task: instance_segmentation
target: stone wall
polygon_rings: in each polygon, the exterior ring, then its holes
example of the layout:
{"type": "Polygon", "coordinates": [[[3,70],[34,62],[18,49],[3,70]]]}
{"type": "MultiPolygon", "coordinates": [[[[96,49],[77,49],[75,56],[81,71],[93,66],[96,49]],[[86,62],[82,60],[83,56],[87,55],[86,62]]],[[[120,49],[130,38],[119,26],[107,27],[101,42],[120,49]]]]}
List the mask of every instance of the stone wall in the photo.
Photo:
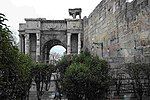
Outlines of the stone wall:
{"type": "Polygon", "coordinates": [[[102,0],[88,17],[84,17],[83,21],[84,23],[84,49],[87,48],[90,52],[98,55],[101,57],[125,57],[129,59],[130,58],[129,62],[130,61],[132,61],[133,57],[138,55],[143,56],[148,56],[150,55],[150,51],[148,51],[148,49],[150,50],[150,1],[148,0],[134,0],[131,2],[126,2],[126,0],[102,0]]]}

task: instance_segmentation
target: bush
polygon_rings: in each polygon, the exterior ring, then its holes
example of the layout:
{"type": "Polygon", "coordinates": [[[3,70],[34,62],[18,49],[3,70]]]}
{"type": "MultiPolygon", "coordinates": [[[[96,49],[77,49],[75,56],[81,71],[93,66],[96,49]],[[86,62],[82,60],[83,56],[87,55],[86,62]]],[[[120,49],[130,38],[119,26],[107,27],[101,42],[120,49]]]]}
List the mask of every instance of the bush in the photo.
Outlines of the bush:
{"type": "Polygon", "coordinates": [[[110,78],[108,74],[109,68],[109,66],[107,62],[91,55],[88,53],[81,53],[80,55],[76,55],[72,57],[71,65],[67,68],[64,74],[64,76],[62,80],[62,87],[63,91],[70,100],[87,100],[85,99],[92,100],[97,100],[100,98],[105,98],[105,96],[107,93],[109,86],[109,82],[110,78]]]}

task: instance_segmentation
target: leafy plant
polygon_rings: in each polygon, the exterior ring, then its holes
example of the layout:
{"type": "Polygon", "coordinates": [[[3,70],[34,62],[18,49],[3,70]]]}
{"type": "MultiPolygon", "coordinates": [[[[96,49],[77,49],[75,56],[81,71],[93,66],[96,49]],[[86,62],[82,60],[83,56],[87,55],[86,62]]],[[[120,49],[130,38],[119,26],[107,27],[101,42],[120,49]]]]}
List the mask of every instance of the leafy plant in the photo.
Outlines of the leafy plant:
{"type": "Polygon", "coordinates": [[[64,93],[68,98],[70,100],[98,100],[99,98],[104,99],[106,94],[107,94],[108,89],[109,85],[110,76],[108,75],[109,67],[108,63],[105,61],[93,56],[88,53],[81,53],[80,55],[76,55],[72,56],[71,63],[71,65],[67,67],[64,73],[64,77],[62,79],[62,89],[64,93]]]}

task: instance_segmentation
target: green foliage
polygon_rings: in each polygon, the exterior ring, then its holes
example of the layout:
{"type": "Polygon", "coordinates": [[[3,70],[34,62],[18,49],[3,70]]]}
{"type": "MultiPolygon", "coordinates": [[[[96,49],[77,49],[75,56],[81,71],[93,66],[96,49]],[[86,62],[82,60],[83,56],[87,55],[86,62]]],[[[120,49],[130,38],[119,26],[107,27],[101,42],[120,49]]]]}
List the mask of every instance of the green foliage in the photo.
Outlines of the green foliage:
{"type": "Polygon", "coordinates": [[[37,95],[38,100],[40,100],[41,96],[43,95],[44,91],[48,91],[50,87],[50,84],[52,72],[56,71],[55,70],[55,69],[54,65],[41,63],[36,63],[36,64],[32,69],[32,77],[34,82],[36,83],[37,95]],[[46,85],[44,88],[44,83],[46,85]]]}
{"type": "Polygon", "coordinates": [[[86,81],[88,76],[87,74],[89,70],[84,64],[75,63],[71,65],[67,70],[65,74],[65,76],[63,80],[63,88],[65,92],[66,93],[68,98],[72,99],[81,100],[83,96],[85,93],[86,86],[85,81],[86,81]]]}
{"type": "Polygon", "coordinates": [[[65,57],[64,55],[60,61],[59,60],[56,66],[56,70],[57,68],[59,70],[61,79],[63,78],[65,72],[69,65],[70,67],[72,60],[72,59],[71,55],[65,55],[65,57]]]}
{"type": "Polygon", "coordinates": [[[73,100],[87,100],[85,99],[92,100],[96,100],[100,98],[104,98],[108,90],[110,77],[109,77],[108,73],[109,69],[109,66],[107,62],[103,60],[101,60],[97,57],[95,57],[91,55],[88,53],[81,53],[80,55],[76,55],[72,56],[71,63],[71,64],[65,71],[64,76],[62,80],[62,86],[63,92],[67,95],[68,99],[73,100]]]}
{"type": "Polygon", "coordinates": [[[26,97],[28,94],[30,88],[31,80],[32,82],[31,75],[31,69],[34,64],[33,63],[31,59],[31,58],[24,54],[20,53],[18,49],[13,45],[13,41],[14,42],[11,34],[12,34],[9,29],[7,25],[5,24],[4,23],[5,20],[7,20],[3,14],[0,14],[0,99],[4,100],[5,99],[14,100],[26,98],[26,97]]]}
{"type": "Polygon", "coordinates": [[[51,77],[52,72],[56,71],[55,70],[55,69],[54,65],[41,63],[36,63],[35,67],[32,68],[32,76],[33,76],[35,81],[42,81],[40,80],[47,81],[43,79],[47,79],[46,77],[50,77],[48,79],[50,79],[51,77]]]}

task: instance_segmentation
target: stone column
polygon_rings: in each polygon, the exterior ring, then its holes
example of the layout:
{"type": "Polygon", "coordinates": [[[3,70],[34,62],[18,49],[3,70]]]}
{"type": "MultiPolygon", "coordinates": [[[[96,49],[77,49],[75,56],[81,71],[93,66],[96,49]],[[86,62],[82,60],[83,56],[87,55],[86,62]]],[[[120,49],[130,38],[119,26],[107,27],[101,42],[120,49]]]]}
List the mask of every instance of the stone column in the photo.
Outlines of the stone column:
{"type": "Polygon", "coordinates": [[[25,35],[22,35],[22,44],[21,49],[24,54],[25,52],[25,35]]]}
{"type": "Polygon", "coordinates": [[[44,51],[44,61],[45,63],[49,63],[49,55],[48,46],[46,44],[44,51]]]}
{"type": "Polygon", "coordinates": [[[29,54],[29,33],[26,33],[25,36],[25,54],[29,54]]]}
{"type": "Polygon", "coordinates": [[[19,35],[19,51],[22,52],[22,35],[19,35]]]}
{"type": "Polygon", "coordinates": [[[81,33],[78,33],[78,54],[80,54],[81,50],[81,33]]]}
{"type": "Polygon", "coordinates": [[[45,46],[44,53],[44,61],[46,64],[47,58],[47,46],[45,46]]]}
{"type": "Polygon", "coordinates": [[[67,33],[67,54],[70,54],[71,52],[71,33],[67,33]]]}
{"type": "Polygon", "coordinates": [[[40,33],[36,33],[36,41],[37,39],[36,44],[36,62],[39,62],[40,60],[40,33]]]}
{"type": "Polygon", "coordinates": [[[25,53],[25,35],[22,35],[21,38],[21,52],[25,53]]]}

